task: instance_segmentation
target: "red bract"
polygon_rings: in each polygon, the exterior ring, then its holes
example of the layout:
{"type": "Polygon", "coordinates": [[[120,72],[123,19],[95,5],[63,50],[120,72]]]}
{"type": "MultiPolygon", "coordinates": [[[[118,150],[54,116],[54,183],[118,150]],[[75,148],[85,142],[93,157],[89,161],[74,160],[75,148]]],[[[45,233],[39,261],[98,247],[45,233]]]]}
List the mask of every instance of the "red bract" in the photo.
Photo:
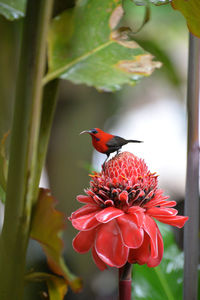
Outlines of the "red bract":
{"type": "Polygon", "coordinates": [[[101,173],[94,173],[90,182],[90,188],[85,191],[87,195],[78,195],[77,200],[85,205],[73,213],[70,218],[73,226],[80,231],[74,239],[73,244],[74,249],[80,253],[84,253],[92,249],[92,253],[94,260],[98,267],[102,270],[109,266],[120,268],[127,262],[131,263],[146,264],[150,267],[155,267],[160,263],[163,255],[163,240],[158,227],[154,219],[167,224],[181,228],[189,217],[177,216],[177,210],[173,208],[177,203],[174,201],[165,201],[169,198],[163,195],[163,191],[157,188],[157,175],[149,171],[144,161],[140,159],[128,152],[123,152],[113,158],[106,163],[101,173]]]}

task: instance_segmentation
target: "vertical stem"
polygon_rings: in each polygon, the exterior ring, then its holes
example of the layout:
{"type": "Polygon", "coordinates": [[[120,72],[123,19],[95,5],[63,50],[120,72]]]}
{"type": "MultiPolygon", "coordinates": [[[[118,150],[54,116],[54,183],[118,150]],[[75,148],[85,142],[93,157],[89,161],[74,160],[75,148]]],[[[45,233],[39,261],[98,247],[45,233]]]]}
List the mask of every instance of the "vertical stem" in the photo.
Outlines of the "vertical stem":
{"type": "Polygon", "coordinates": [[[44,73],[46,57],[46,37],[52,9],[53,0],[28,0],[26,15],[24,20],[21,53],[19,65],[18,81],[17,82],[13,123],[12,127],[9,164],[5,213],[3,228],[0,243],[0,299],[5,300],[12,299],[21,300],[23,296],[24,275],[26,252],[29,235],[31,213],[33,200],[35,193],[36,168],[39,130],[41,114],[42,90],[42,78],[44,73]]]}
{"type": "Polygon", "coordinates": [[[186,186],[185,215],[189,216],[189,220],[184,227],[184,250],[185,256],[184,279],[184,300],[193,300],[197,299],[198,285],[198,253],[199,237],[198,233],[199,229],[199,104],[200,58],[200,39],[194,36],[190,32],[189,43],[188,79],[187,96],[188,122],[188,144],[187,163],[186,186]]]}
{"type": "MultiPolygon", "coordinates": [[[[40,126],[39,139],[38,147],[37,156],[36,175],[35,186],[38,187],[41,175],[42,168],[44,164],[46,156],[47,149],[50,136],[51,129],[53,121],[53,119],[56,107],[58,93],[59,85],[59,79],[54,79],[45,85],[44,90],[43,96],[42,111],[41,122],[40,126]]],[[[34,202],[37,200],[37,189],[36,192],[34,202]]]]}
{"type": "Polygon", "coordinates": [[[131,264],[127,262],[123,267],[119,269],[119,300],[131,300],[131,287],[132,279],[131,274],[132,266],[131,264]]]}

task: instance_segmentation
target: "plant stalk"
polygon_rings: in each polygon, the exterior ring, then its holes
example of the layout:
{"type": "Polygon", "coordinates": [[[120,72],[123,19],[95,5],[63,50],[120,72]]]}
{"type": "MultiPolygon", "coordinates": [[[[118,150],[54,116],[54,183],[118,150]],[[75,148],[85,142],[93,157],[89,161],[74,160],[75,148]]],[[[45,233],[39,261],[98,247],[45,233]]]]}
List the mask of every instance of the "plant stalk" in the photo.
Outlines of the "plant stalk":
{"type": "Polygon", "coordinates": [[[42,104],[42,79],[45,70],[46,54],[46,37],[53,4],[53,0],[28,0],[26,14],[24,21],[21,50],[15,100],[14,114],[12,127],[8,175],[4,222],[0,242],[0,300],[6,300],[11,299],[20,300],[23,298],[24,282],[24,276],[26,253],[29,236],[30,225],[32,206],[35,194],[35,186],[38,142],[42,104]]]}
{"type": "Polygon", "coordinates": [[[187,101],[188,125],[188,134],[187,157],[186,191],[185,206],[185,215],[190,217],[184,228],[184,258],[185,262],[184,271],[184,300],[194,300],[198,298],[198,257],[199,249],[198,251],[199,243],[199,103],[200,71],[200,39],[194,36],[190,32],[189,41],[189,49],[188,72],[187,101]]]}
{"type": "MultiPolygon", "coordinates": [[[[40,179],[43,166],[44,165],[49,141],[53,119],[55,112],[57,101],[58,92],[59,88],[59,84],[60,80],[58,79],[54,79],[45,85],[44,90],[43,96],[42,111],[41,122],[40,126],[39,139],[37,155],[36,175],[35,186],[38,187],[39,185],[40,179]]],[[[37,189],[35,189],[36,193],[36,194],[33,201],[35,202],[37,199],[37,189]]]]}
{"type": "Polygon", "coordinates": [[[119,300],[131,300],[131,294],[132,274],[132,266],[131,264],[127,262],[123,267],[119,269],[119,300]]]}

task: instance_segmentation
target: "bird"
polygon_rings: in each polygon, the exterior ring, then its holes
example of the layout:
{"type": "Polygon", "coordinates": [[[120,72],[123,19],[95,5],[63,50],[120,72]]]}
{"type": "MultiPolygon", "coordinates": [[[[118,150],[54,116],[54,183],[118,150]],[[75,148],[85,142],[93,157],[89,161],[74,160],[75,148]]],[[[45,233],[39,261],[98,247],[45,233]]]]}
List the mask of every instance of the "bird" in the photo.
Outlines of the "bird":
{"type": "Polygon", "coordinates": [[[110,134],[98,128],[93,128],[91,129],[82,131],[80,134],[89,133],[92,138],[92,143],[95,149],[99,152],[107,155],[107,157],[104,163],[105,164],[111,153],[116,152],[118,154],[122,146],[123,146],[129,143],[142,143],[142,141],[134,140],[130,139],[130,140],[125,139],[119,136],[110,134]]]}

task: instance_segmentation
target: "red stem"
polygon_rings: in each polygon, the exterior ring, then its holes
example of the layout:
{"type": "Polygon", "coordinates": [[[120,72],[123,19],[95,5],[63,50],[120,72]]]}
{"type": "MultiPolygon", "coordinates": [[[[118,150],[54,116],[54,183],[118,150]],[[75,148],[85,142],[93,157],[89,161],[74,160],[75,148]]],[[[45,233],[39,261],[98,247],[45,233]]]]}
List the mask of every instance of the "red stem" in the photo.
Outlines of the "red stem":
{"type": "Polygon", "coordinates": [[[132,276],[131,278],[132,265],[127,262],[123,267],[119,269],[119,300],[131,300],[131,290],[132,276]]]}

